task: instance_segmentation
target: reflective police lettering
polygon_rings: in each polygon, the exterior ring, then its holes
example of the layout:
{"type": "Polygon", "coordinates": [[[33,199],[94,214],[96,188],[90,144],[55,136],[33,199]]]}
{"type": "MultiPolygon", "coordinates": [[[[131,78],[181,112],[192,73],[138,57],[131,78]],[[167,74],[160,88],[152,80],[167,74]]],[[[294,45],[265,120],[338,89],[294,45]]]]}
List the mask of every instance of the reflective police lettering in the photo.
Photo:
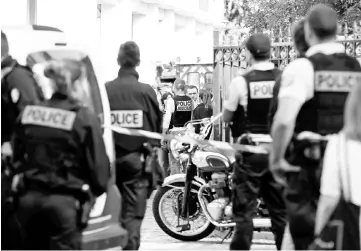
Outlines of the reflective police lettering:
{"type": "Polygon", "coordinates": [[[188,100],[186,101],[176,101],[177,111],[192,111],[192,100],[188,100]]]}
{"type": "Polygon", "coordinates": [[[77,113],[69,111],[55,108],[44,107],[40,106],[26,106],[23,113],[21,120],[22,124],[38,125],[41,126],[54,128],[61,129],[69,131],[72,130],[75,118],[77,113]]]}
{"type": "Polygon", "coordinates": [[[251,99],[263,99],[272,98],[273,96],[273,89],[275,82],[276,81],[260,81],[258,82],[251,82],[250,85],[250,95],[251,99]]]}
{"type": "Polygon", "coordinates": [[[349,92],[354,84],[359,83],[361,83],[361,73],[355,72],[328,71],[317,71],[319,72],[315,72],[315,90],[321,92],[349,92]]]}
{"type": "Polygon", "coordinates": [[[111,124],[117,126],[128,128],[142,128],[143,126],[143,111],[141,110],[118,110],[116,111],[111,111],[111,124]]]}

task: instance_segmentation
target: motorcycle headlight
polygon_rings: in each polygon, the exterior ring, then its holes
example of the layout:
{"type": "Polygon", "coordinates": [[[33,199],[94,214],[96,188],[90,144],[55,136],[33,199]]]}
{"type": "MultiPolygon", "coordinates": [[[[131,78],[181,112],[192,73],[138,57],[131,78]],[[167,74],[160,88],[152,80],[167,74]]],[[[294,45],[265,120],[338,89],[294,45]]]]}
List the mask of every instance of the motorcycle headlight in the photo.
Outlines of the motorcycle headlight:
{"type": "Polygon", "coordinates": [[[181,142],[178,141],[173,139],[173,140],[170,141],[170,149],[172,154],[176,159],[179,155],[179,150],[183,147],[181,142]]]}
{"type": "Polygon", "coordinates": [[[179,158],[182,163],[188,161],[189,157],[189,155],[184,153],[183,153],[179,155],[179,158]]]}

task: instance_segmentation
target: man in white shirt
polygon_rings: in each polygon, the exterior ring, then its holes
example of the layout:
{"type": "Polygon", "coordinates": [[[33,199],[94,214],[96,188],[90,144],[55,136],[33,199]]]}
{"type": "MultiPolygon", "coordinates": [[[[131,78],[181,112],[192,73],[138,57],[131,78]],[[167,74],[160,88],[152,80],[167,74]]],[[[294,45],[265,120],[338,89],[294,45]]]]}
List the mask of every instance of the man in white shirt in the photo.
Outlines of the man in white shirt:
{"type": "Polygon", "coordinates": [[[187,85],[187,96],[188,96],[192,99],[193,103],[193,109],[195,109],[198,105],[200,103],[199,96],[199,91],[197,87],[193,85],[189,85],[188,87],[187,85]]]}
{"type": "MultiPolygon", "coordinates": [[[[280,72],[269,60],[271,46],[269,38],[265,35],[260,33],[251,36],[246,44],[248,57],[252,66],[247,73],[240,75],[233,79],[229,87],[229,98],[224,104],[224,112],[223,120],[227,123],[231,122],[232,136],[236,138],[247,132],[255,134],[269,134],[268,121],[268,116],[275,79],[279,76],[280,72]]],[[[236,161],[234,168],[234,177],[233,181],[235,185],[233,200],[233,213],[236,224],[235,231],[230,247],[231,250],[249,250],[252,244],[253,224],[253,218],[257,203],[258,198],[262,196],[269,212],[272,223],[272,230],[275,236],[277,249],[280,249],[285,226],[285,221],[286,212],[280,185],[277,184],[269,170],[267,155],[250,154],[242,156],[242,162],[236,161]]]]}
{"type": "MultiPolygon", "coordinates": [[[[279,103],[272,128],[273,146],[270,157],[271,169],[277,181],[285,185],[285,175],[287,175],[287,184],[285,195],[290,223],[290,230],[296,249],[307,249],[313,239],[314,227],[314,218],[319,192],[320,159],[312,160],[306,156],[304,146],[307,142],[296,140],[298,134],[305,131],[309,131],[324,135],[336,133],[342,128],[344,105],[349,91],[352,85],[361,83],[361,68],[356,59],[347,55],[343,45],[336,43],[337,21],[337,13],[325,5],[315,5],[307,15],[305,26],[305,36],[310,48],[306,54],[306,58],[297,59],[289,64],[283,72],[281,87],[278,98],[279,103]]],[[[318,145],[322,157],[325,145],[318,145]]]]}

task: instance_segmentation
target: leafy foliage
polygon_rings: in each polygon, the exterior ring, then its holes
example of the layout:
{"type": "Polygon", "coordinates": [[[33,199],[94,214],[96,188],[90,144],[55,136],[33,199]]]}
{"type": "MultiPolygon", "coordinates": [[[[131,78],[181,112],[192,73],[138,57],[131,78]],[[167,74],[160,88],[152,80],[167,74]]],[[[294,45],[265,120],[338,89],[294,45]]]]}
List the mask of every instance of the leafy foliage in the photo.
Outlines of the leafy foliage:
{"type": "Polygon", "coordinates": [[[251,28],[251,33],[255,30],[268,30],[273,29],[277,34],[281,28],[282,32],[287,32],[287,28],[298,19],[305,16],[310,7],[319,3],[329,4],[338,14],[340,22],[343,23],[347,22],[348,27],[351,28],[354,21],[361,21],[361,1],[357,0],[225,0],[226,10],[225,15],[228,20],[239,24],[242,23],[247,27],[251,28]]]}

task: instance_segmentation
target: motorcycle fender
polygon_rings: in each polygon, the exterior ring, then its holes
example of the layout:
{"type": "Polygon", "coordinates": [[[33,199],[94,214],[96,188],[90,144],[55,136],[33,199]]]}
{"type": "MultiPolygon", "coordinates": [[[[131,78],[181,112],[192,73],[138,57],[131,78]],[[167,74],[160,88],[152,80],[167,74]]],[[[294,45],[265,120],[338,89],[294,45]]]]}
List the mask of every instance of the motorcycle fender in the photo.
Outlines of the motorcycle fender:
{"type": "MultiPolygon", "coordinates": [[[[180,182],[184,183],[186,178],[186,175],[184,174],[177,174],[169,176],[164,180],[162,187],[167,187],[165,186],[172,187],[181,187],[178,185],[174,185],[172,184],[180,182]]],[[[206,184],[206,182],[201,178],[196,176],[192,182],[192,184],[198,187],[202,187],[201,186],[206,184]]],[[[193,188],[192,191],[193,192],[198,193],[193,188]]]]}

